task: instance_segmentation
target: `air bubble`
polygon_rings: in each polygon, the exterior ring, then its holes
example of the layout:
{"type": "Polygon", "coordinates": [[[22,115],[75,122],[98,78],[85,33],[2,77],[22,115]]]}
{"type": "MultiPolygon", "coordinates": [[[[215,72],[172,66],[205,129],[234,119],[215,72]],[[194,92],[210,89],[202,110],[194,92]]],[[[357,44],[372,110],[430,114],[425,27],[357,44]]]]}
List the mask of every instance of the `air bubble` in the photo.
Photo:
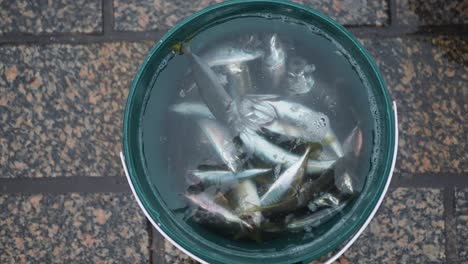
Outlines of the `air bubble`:
{"type": "Polygon", "coordinates": [[[187,95],[186,94],[184,89],[181,89],[179,93],[179,95],[182,99],[183,98],[187,95]]]}

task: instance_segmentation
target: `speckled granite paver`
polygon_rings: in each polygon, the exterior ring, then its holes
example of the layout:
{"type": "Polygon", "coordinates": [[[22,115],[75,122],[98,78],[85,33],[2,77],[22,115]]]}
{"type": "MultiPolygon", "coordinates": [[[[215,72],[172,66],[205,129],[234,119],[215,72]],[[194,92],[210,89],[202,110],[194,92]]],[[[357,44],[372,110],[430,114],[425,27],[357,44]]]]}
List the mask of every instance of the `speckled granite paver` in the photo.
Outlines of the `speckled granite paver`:
{"type": "Polygon", "coordinates": [[[438,25],[461,24],[468,24],[468,1],[464,0],[396,0],[397,12],[397,23],[411,26],[426,25],[438,25]]]}
{"type": "Polygon", "coordinates": [[[145,218],[131,194],[77,194],[55,195],[21,195],[0,195],[0,256],[0,263],[149,263],[149,255],[147,223],[145,218]]]}
{"type": "Polygon", "coordinates": [[[419,37],[383,39],[362,39],[363,43],[376,60],[379,67],[383,74],[389,89],[398,106],[400,139],[399,140],[399,151],[396,168],[397,172],[411,173],[468,172],[468,153],[466,149],[466,140],[467,130],[466,121],[468,90],[466,85],[468,81],[468,67],[466,63],[468,59],[468,39],[461,37],[441,37],[435,38],[419,37]]]}
{"type": "MultiPolygon", "coordinates": [[[[114,0],[115,20],[115,29],[121,31],[130,31],[159,30],[166,31],[176,23],[189,15],[210,5],[223,1],[219,0],[199,0],[191,1],[177,0],[173,1],[165,0],[145,0],[141,1],[129,0],[114,0]]],[[[388,8],[387,1],[382,0],[372,1],[337,0],[331,1],[307,0],[298,0],[298,2],[318,10],[330,16],[339,22],[346,25],[373,25],[380,26],[388,23],[388,8]]]]}
{"type": "Polygon", "coordinates": [[[458,255],[460,262],[464,263],[468,263],[468,188],[464,189],[459,189],[455,192],[456,214],[456,228],[458,237],[457,241],[458,249],[458,255]]]}
{"type": "Polygon", "coordinates": [[[144,43],[117,43],[84,45],[0,46],[0,124],[0,177],[45,177],[68,176],[123,176],[118,154],[121,148],[121,134],[122,118],[126,97],[135,73],[153,42],[144,43]]]}
{"type": "Polygon", "coordinates": [[[102,6],[101,1],[93,0],[58,0],[50,1],[4,0],[0,0],[0,35],[11,32],[18,32],[36,34],[46,33],[71,32],[89,33],[102,31],[102,6]]]}
{"type": "Polygon", "coordinates": [[[350,263],[445,263],[445,239],[444,232],[445,224],[444,220],[443,195],[441,190],[422,188],[399,188],[391,192],[389,192],[385,199],[383,204],[375,217],[361,236],[345,254],[350,263]]]}

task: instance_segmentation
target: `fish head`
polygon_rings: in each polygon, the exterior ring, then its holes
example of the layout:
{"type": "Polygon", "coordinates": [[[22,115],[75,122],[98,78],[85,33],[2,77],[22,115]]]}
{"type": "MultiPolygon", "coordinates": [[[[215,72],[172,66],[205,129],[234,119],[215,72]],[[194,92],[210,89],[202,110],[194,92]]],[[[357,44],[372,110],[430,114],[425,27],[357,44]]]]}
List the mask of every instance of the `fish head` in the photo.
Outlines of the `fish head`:
{"type": "Polygon", "coordinates": [[[266,125],[274,121],[277,117],[276,109],[270,104],[268,102],[254,99],[245,98],[245,99],[241,101],[239,108],[239,113],[242,118],[257,130],[259,130],[261,126],[266,125]]]}

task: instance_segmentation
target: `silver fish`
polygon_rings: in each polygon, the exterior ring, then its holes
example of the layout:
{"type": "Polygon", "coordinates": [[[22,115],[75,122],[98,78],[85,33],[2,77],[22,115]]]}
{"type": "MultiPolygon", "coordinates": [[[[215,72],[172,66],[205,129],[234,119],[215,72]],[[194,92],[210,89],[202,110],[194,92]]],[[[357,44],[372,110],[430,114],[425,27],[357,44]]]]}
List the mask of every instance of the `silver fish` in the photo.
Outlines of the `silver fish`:
{"type": "Polygon", "coordinates": [[[169,110],[176,113],[186,115],[193,115],[200,118],[206,118],[213,119],[215,118],[206,105],[202,103],[198,102],[184,102],[176,104],[175,104],[169,107],[169,110]]]}
{"type": "Polygon", "coordinates": [[[270,169],[249,169],[235,173],[231,171],[221,170],[206,170],[202,171],[198,170],[193,171],[192,174],[203,183],[206,184],[219,185],[228,184],[240,181],[262,175],[272,170],[270,169]]]}
{"type": "Polygon", "coordinates": [[[316,179],[308,179],[302,184],[300,186],[296,192],[288,198],[283,199],[282,201],[272,205],[268,206],[261,206],[254,208],[249,211],[259,211],[270,214],[273,213],[283,213],[293,211],[299,208],[305,207],[317,194],[323,190],[331,187],[334,183],[334,178],[332,173],[328,172],[327,173],[323,173],[316,179]]]}
{"type": "Polygon", "coordinates": [[[229,209],[215,202],[214,197],[211,196],[205,193],[201,193],[199,194],[187,194],[186,197],[195,205],[218,217],[222,217],[226,222],[239,224],[241,227],[250,229],[254,228],[250,224],[246,222],[236,215],[229,209]]]}
{"type": "Polygon", "coordinates": [[[260,130],[260,127],[269,124],[274,121],[277,115],[274,108],[269,104],[262,101],[256,100],[252,100],[248,98],[244,98],[238,105],[238,111],[241,118],[241,122],[247,123],[249,127],[257,131],[260,130]]]}
{"type": "MultiPolygon", "coordinates": [[[[270,142],[263,137],[259,135],[255,132],[250,130],[246,130],[242,133],[240,133],[240,138],[243,143],[246,150],[252,154],[255,155],[265,162],[275,164],[282,164],[287,167],[290,167],[301,159],[301,157],[289,152],[278,146],[270,142]]],[[[309,174],[321,173],[331,168],[335,162],[334,160],[326,161],[318,161],[309,159],[306,166],[308,175],[309,174]]]]}
{"type": "Polygon", "coordinates": [[[340,201],[337,197],[330,193],[323,193],[308,204],[308,207],[310,211],[314,212],[323,207],[333,207],[338,206],[340,201]]]}
{"type": "Polygon", "coordinates": [[[331,148],[332,147],[326,147],[326,145],[318,158],[318,160],[324,161],[331,160],[335,160],[337,159],[337,155],[335,153],[331,148]]]}
{"type": "Polygon", "coordinates": [[[284,76],[286,68],[286,58],[287,56],[284,47],[277,34],[273,34],[269,40],[268,52],[264,62],[264,70],[266,74],[267,79],[268,87],[272,87],[274,89],[278,88],[279,85],[284,76]]]}
{"type": "Polygon", "coordinates": [[[344,151],[346,154],[351,153],[349,154],[354,154],[355,157],[358,157],[362,148],[363,141],[363,137],[362,132],[360,128],[356,126],[352,131],[346,138],[343,143],[343,147],[344,151]]]}
{"type": "Polygon", "coordinates": [[[302,218],[292,220],[291,222],[287,224],[287,230],[301,230],[305,228],[312,227],[317,227],[329,221],[343,210],[349,202],[345,202],[335,207],[324,209],[302,218]]]}
{"type": "Polygon", "coordinates": [[[335,174],[335,184],[339,191],[340,190],[342,193],[347,194],[351,194],[355,193],[355,184],[353,184],[353,178],[348,171],[343,171],[337,170],[340,171],[335,174]]]}
{"type": "Polygon", "coordinates": [[[249,92],[252,92],[252,86],[253,86],[250,74],[250,71],[247,63],[243,62],[238,62],[240,63],[235,63],[224,66],[225,71],[227,76],[227,80],[226,89],[231,96],[235,102],[239,103],[242,97],[249,92]]]}
{"type": "Polygon", "coordinates": [[[206,136],[220,158],[226,164],[230,170],[234,172],[238,172],[242,166],[243,162],[240,157],[241,153],[237,146],[233,141],[234,138],[226,128],[217,122],[213,120],[209,119],[200,119],[198,123],[203,132],[206,136]]]}
{"type": "Polygon", "coordinates": [[[287,135],[288,130],[285,130],[283,123],[287,123],[297,128],[294,132],[297,137],[306,141],[324,143],[323,145],[331,148],[339,159],[343,154],[343,149],[331,127],[329,119],[325,114],[315,111],[301,104],[284,100],[271,100],[267,102],[274,107],[278,116],[279,121],[274,122],[270,125],[265,125],[264,128],[273,131],[271,132],[287,135]]]}
{"type": "Polygon", "coordinates": [[[308,156],[310,152],[310,146],[305,152],[303,156],[296,162],[286,169],[270,187],[266,193],[261,197],[260,202],[262,207],[271,205],[279,202],[285,197],[289,194],[293,193],[298,187],[298,186],[302,181],[306,172],[308,156]]]}
{"type": "Polygon", "coordinates": [[[232,106],[232,99],[222,85],[218,76],[210,67],[210,66],[199,57],[184,46],[184,54],[186,54],[191,61],[193,74],[199,90],[200,95],[212,113],[220,122],[227,123],[229,118],[229,113],[232,106]]]}
{"type": "Polygon", "coordinates": [[[311,91],[315,83],[314,78],[312,74],[315,70],[315,65],[311,64],[307,64],[307,62],[303,59],[298,57],[294,57],[289,60],[288,65],[287,82],[287,86],[286,91],[288,94],[295,95],[303,94],[307,93],[311,91]]]}
{"type": "Polygon", "coordinates": [[[360,154],[362,147],[363,141],[361,129],[356,126],[346,138],[344,142],[344,147],[345,157],[336,164],[335,171],[335,185],[342,193],[347,194],[352,194],[361,191],[364,185],[366,173],[358,173],[356,165],[356,159],[360,154]]]}
{"type": "Polygon", "coordinates": [[[211,49],[200,56],[210,67],[228,65],[233,64],[250,61],[257,59],[263,56],[264,54],[263,50],[257,48],[230,42],[229,42],[221,47],[215,49],[211,49]]]}
{"type": "MultiPolygon", "coordinates": [[[[242,131],[244,127],[247,127],[254,130],[258,130],[261,125],[272,121],[276,115],[274,108],[267,103],[257,101],[253,101],[247,98],[240,102],[238,107],[234,105],[231,109],[231,115],[228,123],[232,126],[234,131],[242,131]]],[[[192,115],[199,118],[214,119],[216,118],[214,116],[206,105],[206,104],[199,102],[185,102],[181,103],[175,104],[168,109],[176,113],[186,115],[192,115]]]]}
{"type": "MultiPolygon", "coordinates": [[[[260,206],[260,199],[258,193],[257,188],[255,184],[252,180],[243,180],[234,188],[233,193],[237,205],[236,212],[242,212],[247,211],[257,206],[260,206]]],[[[262,212],[252,212],[248,214],[244,214],[244,216],[248,216],[250,217],[254,227],[259,227],[261,223],[262,219],[262,212]]]]}

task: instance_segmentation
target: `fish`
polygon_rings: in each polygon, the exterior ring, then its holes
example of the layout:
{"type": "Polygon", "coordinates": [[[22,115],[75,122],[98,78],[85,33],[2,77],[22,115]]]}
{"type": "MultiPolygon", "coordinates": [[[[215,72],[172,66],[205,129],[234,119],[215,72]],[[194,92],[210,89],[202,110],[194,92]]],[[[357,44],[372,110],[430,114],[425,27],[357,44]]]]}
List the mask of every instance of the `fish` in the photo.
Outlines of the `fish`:
{"type": "Polygon", "coordinates": [[[221,159],[232,172],[238,172],[243,165],[243,161],[241,157],[242,153],[236,144],[233,140],[235,138],[231,134],[229,130],[222,125],[216,121],[211,119],[198,119],[198,124],[202,131],[208,139],[211,144],[214,148],[216,152],[221,159]]]}
{"type": "Polygon", "coordinates": [[[299,185],[301,184],[306,173],[308,157],[311,149],[308,147],[302,157],[284,171],[260,199],[260,205],[263,207],[278,203],[286,197],[297,190],[299,185]]]}
{"type": "Polygon", "coordinates": [[[330,193],[323,193],[317,197],[307,205],[310,211],[314,212],[323,207],[331,207],[338,206],[340,201],[340,199],[330,193]]]}
{"type": "Polygon", "coordinates": [[[270,169],[248,169],[246,170],[240,171],[236,173],[232,171],[228,170],[196,170],[191,173],[204,184],[213,185],[218,185],[229,184],[262,175],[272,170],[270,169]]]}
{"type": "MultiPolygon", "coordinates": [[[[263,104],[259,102],[244,101],[241,102],[239,107],[234,107],[232,112],[233,116],[230,117],[228,123],[232,126],[234,131],[242,131],[246,127],[252,130],[259,130],[260,125],[270,122],[276,115],[273,108],[268,108],[269,104],[263,104]],[[235,115],[235,111],[239,108],[239,115],[235,115]],[[243,114],[245,114],[243,119],[238,116],[243,114]]],[[[215,116],[211,113],[210,109],[203,102],[184,102],[182,103],[175,104],[169,107],[170,111],[183,115],[190,115],[202,119],[209,119],[216,120],[215,116]]]]}
{"type": "Polygon", "coordinates": [[[361,129],[357,126],[356,126],[346,138],[343,143],[343,148],[345,153],[354,154],[355,157],[358,157],[362,148],[363,141],[363,137],[361,129]]]}
{"type": "Polygon", "coordinates": [[[353,178],[348,171],[343,171],[345,172],[338,172],[336,175],[335,180],[335,184],[336,186],[342,193],[347,194],[354,194],[356,190],[355,189],[353,182],[353,178]]]}
{"type": "Polygon", "coordinates": [[[346,201],[339,205],[331,208],[323,209],[312,214],[301,218],[295,219],[290,222],[286,225],[286,228],[291,231],[297,230],[301,230],[306,228],[317,227],[329,221],[342,211],[347,205],[349,201],[346,201]]]}
{"type": "Polygon", "coordinates": [[[273,89],[277,89],[281,82],[285,74],[286,68],[286,61],[287,57],[285,49],[283,44],[279,38],[277,34],[273,34],[269,39],[268,44],[268,50],[267,55],[264,61],[264,69],[266,76],[267,87],[271,87],[273,89]]]}
{"type": "Polygon", "coordinates": [[[298,57],[292,57],[288,62],[288,70],[286,80],[287,86],[286,90],[287,94],[292,95],[298,95],[307,93],[311,91],[315,83],[315,81],[312,74],[315,70],[315,65],[311,64],[307,64],[306,60],[302,58],[298,57]]]}
{"type": "Polygon", "coordinates": [[[242,98],[249,92],[252,92],[253,85],[248,64],[244,62],[237,62],[239,63],[228,64],[224,66],[224,71],[227,77],[226,89],[235,102],[239,103],[242,98]]]}
{"type": "Polygon", "coordinates": [[[240,117],[239,121],[245,124],[245,126],[256,131],[260,131],[261,126],[267,125],[275,121],[277,114],[274,108],[270,104],[260,101],[250,100],[249,98],[245,98],[241,100],[238,106],[238,112],[240,117]]]}
{"type": "Polygon", "coordinates": [[[240,45],[242,44],[232,42],[228,42],[224,45],[218,48],[213,49],[209,49],[208,51],[201,54],[201,59],[206,62],[209,67],[222,66],[240,63],[246,62],[258,59],[264,56],[264,51],[256,47],[256,45],[251,45],[251,42],[247,41],[246,45],[240,45]]]}
{"type": "MultiPolygon", "coordinates": [[[[260,199],[258,193],[257,188],[255,184],[252,180],[248,179],[241,181],[238,185],[233,188],[233,195],[237,205],[236,210],[238,212],[243,212],[260,205],[260,199]]],[[[248,216],[252,226],[256,227],[260,226],[262,220],[262,216],[261,212],[250,212],[252,213],[242,215],[244,216],[248,216]]]]}
{"type": "MultiPolygon", "coordinates": [[[[293,163],[299,159],[299,156],[292,154],[270,142],[256,132],[257,128],[261,123],[260,122],[253,126],[247,125],[247,129],[240,125],[235,128],[240,132],[240,137],[246,149],[257,156],[265,162],[274,164],[279,163],[285,164],[287,166],[293,163]]],[[[183,105],[179,104],[171,107],[174,112],[191,114],[196,116],[214,119],[214,117],[206,106],[201,103],[188,103],[183,105]]],[[[287,135],[288,137],[299,138],[307,137],[303,128],[287,124],[288,126],[277,125],[282,127],[276,129],[273,122],[271,126],[266,124],[270,118],[266,117],[263,124],[269,128],[273,128],[272,130],[287,135]]],[[[331,158],[322,161],[310,160],[309,159],[307,173],[311,174],[316,173],[320,173],[331,168],[336,160],[331,158]]],[[[269,116],[271,110],[265,107],[264,116],[269,116]]],[[[261,104],[252,104],[257,108],[261,104]]],[[[276,97],[272,96],[267,98],[273,99],[276,97]]]]}
{"type": "Polygon", "coordinates": [[[213,197],[205,193],[200,193],[198,194],[186,194],[185,196],[190,202],[204,210],[212,215],[211,217],[215,218],[218,217],[224,220],[225,222],[230,223],[238,224],[241,228],[254,229],[250,224],[243,220],[229,209],[215,202],[213,197]]]}
{"type": "MultiPolygon", "coordinates": [[[[256,156],[262,160],[267,163],[274,164],[281,164],[286,167],[290,167],[302,158],[295,154],[291,153],[280,147],[270,142],[262,136],[254,131],[248,129],[239,134],[240,138],[246,151],[256,156]]],[[[320,161],[309,159],[306,166],[306,174],[318,174],[323,172],[332,168],[336,160],[320,161]]]]}
{"type": "Polygon", "coordinates": [[[215,116],[217,120],[225,124],[228,123],[230,113],[233,103],[232,97],[228,94],[222,85],[218,76],[210,67],[207,63],[206,63],[198,56],[190,51],[190,48],[184,45],[183,48],[183,52],[190,60],[195,81],[199,89],[198,90],[201,97],[209,109],[211,113],[215,116]]]}
{"type": "Polygon", "coordinates": [[[336,163],[335,170],[336,170],[335,179],[335,185],[342,193],[347,194],[353,194],[361,191],[364,185],[366,173],[358,173],[356,165],[356,159],[360,154],[362,147],[362,143],[363,139],[361,130],[356,126],[346,138],[344,142],[344,149],[345,155],[343,159],[336,163]]]}
{"type": "Polygon", "coordinates": [[[187,46],[183,46],[183,51],[189,58],[192,65],[192,69],[195,81],[199,89],[198,90],[200,95],[210,111],[216,119],[223,124],[232,128],[236,131],[242,131],[247,127],[251,127],[255,125],[242,117],[239,112],[237,104],[234,100],[226,91],[221,83],[217,74],[199,57],[195,54],[191,52],[187,46]]]}
{"type": "Polygon", "coordinates": [[[215,119],[214,115],[211,112],[206,105],[200,102],[184,102],[180,103],[174,104],[169,107],[169,110],[176,113],[184,115],[192,115],[201,118],[215,119]]]}
{"type": "Polygon", "coordinates": [[[267,206],[261,206],[255,207],[244,213],[259,211],[265,214],[284,213],[292,211],[307,206],[310,201],[314,199],[322,190],[327,189],[334,184],[334,178],[332,173],[329,171],[324,173],[323,173],[316,179],[307,179],[298,189],[295,193],[289,197],[277,203],[267,206]]]}
{"type": "Polygon", "coordinates": [[[332,149],[338,159],[344,156],[341,144],[339,143],[335,134],[331,127],[329,117],[320,112],[317,112],[301,104],[285,100],[269,100],[268,103],[274,107],[277,114],[277,122],[272,122],[271,125],[264,125],[263,128],[275,133],[285,135],[292,130],[288,130],[284,128],[284,124],[289,124],[295,127],[294,133],[294,137],[311,142],[319,142],[332,149]]]}

